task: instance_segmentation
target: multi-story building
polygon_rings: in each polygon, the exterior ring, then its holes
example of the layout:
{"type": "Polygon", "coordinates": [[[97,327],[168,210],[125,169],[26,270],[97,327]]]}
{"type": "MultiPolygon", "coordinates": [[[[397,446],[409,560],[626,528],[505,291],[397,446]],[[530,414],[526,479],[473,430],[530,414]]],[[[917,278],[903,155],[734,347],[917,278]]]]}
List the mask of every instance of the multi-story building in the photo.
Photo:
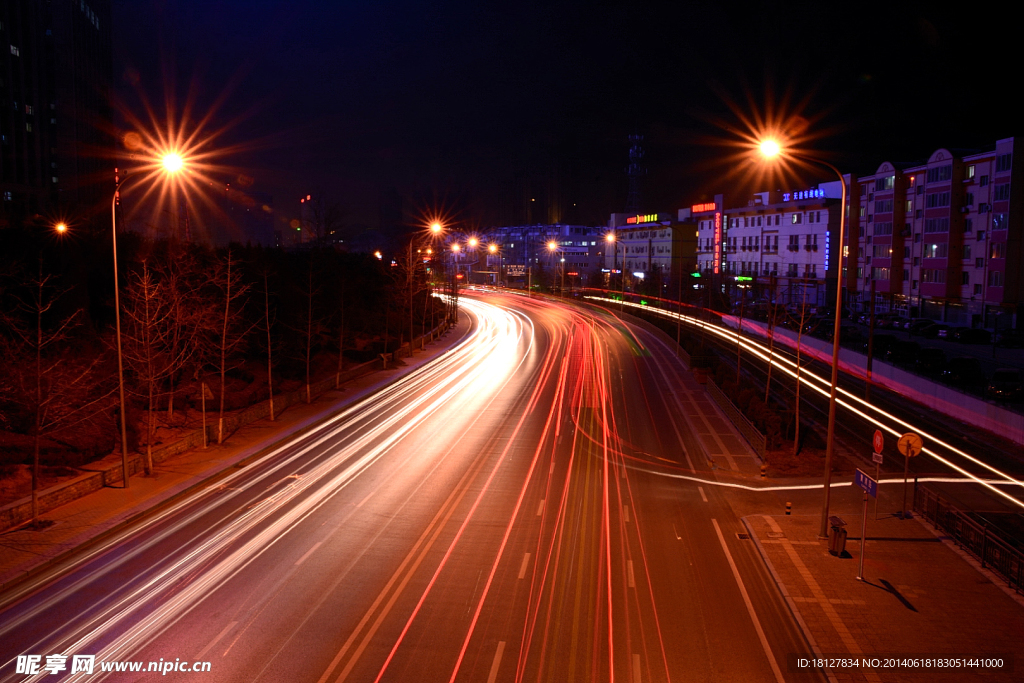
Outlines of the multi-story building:
{"type": "Polygon", "coordinates": [[[80,2],[0,2],[0,212],[0,225],[16,223],[37,215],[54,218],[58,215],[78,221],[106,208],[112,191],[115,163],[110,159],[114,141],[108,137],[112,129],[111,96],[112,70],[110,0],[84,0],[80,2]]]}
{"type": "MultiPolygon", "coordinates": [[[[613,214],[609,222],[609,230],[614,234],[615,242],[607,245],[604,261],[606,270],[610,273],[624,272],[627,283],[633,282],[633,288],[639,288],[639,280],[651,280],[658,283],[662,290],[661,294],[673,299],[678,294],[677,289],[685,275],[694,271],[697,266],[697,226],[691,217],[689,209],[682,209],[675,215],[666,213],[633,215],[613,214]]],[[[648,285],[645,289],[650,290],[652,285],[648,285]]]]}
{"type": "Polygon", "coordinates": [[[489,281],[524,286],[534,278],[556,276],[560,278],[564,271],[567,286],[591,286],[602,265],[605,248],[604,238],[605,228],[586,226],[554,224],[500,227],[489,229],[483,241],[495,244],[498,248],[495,253],[486,252],[486,273],[490,275],[489,281]]]}
{"type": "Polygon", "coordinates": [[[1024,302],[1022,200],[1019,173],[1013,169],[1013,138],[999,140],[993,150],[965,154],[939,148],[925,163],[899,167],[889,162],[882,163],[874,174],[860,177],[849,175],[850,203],[849,259],[845,279],[850,307],[866,311],[873,292],[876,311],[933,319],[959,325],[992,328],[1017,327],[1021,306],[1024,302]]]}
{"type": "Polygon", "coordinates": [[[743,206],[725,208],[723,195],[716,195],[715,201],[692,206],[691,210],[697,221],[698,260],[701,273],[724,290],[736,282],[750,282],[737,291],[754,292],[756,297],[774,303],[828,307],[837,281],[840,183],[836,181],[805,190],[759,192],[743,206]]]}

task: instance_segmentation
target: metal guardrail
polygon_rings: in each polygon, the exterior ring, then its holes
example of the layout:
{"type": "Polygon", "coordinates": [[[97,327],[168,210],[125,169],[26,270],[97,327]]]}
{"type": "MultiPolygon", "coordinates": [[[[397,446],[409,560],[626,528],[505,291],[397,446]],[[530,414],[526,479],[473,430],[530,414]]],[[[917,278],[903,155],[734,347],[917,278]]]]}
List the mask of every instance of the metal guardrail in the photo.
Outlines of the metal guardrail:
{"type": "Polygon", "coordinates": [[[946,532],[955,543],[978,559],[983,567],[989,569],[1000,576],[1017,592],[1024,590],[1024,552],[1014,547],[987,526],[978,522],[933,491],[923,486],[915,485],[913,504],[913,509],[932,524],[935,528],[946,532]]]}
{"type": "Polygon", "coordinates": [[[766,436],[759,431],[755,426],[716,385],[709,376],[705,387],[712,398],[741,433],[761,459],[765,460],[767,451],[766,436]]]}

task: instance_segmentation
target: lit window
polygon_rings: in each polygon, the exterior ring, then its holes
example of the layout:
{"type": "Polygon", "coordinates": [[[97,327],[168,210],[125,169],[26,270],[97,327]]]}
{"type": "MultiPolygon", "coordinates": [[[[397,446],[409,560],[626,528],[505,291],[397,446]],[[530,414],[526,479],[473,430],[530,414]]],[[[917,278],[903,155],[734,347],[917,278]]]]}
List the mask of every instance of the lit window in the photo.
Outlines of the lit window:
{"type": "Polygon", "coordinates": [[[15,56],[20,56],[20,52],[19,48],[13,45],[10,45],[10,53],[15,56]]]}

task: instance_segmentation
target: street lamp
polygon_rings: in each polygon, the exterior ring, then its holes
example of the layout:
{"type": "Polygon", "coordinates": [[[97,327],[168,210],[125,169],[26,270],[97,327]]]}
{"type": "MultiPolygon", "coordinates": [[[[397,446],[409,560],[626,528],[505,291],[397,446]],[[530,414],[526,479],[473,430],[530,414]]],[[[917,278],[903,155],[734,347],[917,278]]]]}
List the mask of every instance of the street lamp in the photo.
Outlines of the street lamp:
{"type": "Polygon", "coordinates": [[[565,271],[564,264],[564,253],[556,241],[551,240],[546,244],[550,255],[559,252],[560,258],[561,279],[560,283],[559,296],[564,298],[564,275],[565,271]]]}
{"type": "MultiPolygon", "coordinates": [[[[624,250],[623,265],[619,268],[620,274],[620,286],[621,290],[620,295],[620,313],[623,309],[625,282],[625,252],[624,250]]],[[[612,270],[614,273],[617,257],[617,240],[615,232],[609,232],[606,236],[606,242],[612,244],[613,248],[613,266],[612,270]]],[[[611,283],[609,277],[609,286],[611,283]]]]}
{"type": "Polygon", "coordinates": [[[841,196],[838,249],[836,272],[836,297],[834,319],[831,384],[830,389],[824,481],[824,498],[819,533],[820,538],[827,537],[827,533],[830,499],[831,467],[834,449],[837,386],[839,362],[842,296],[843,246],[845,238],[845,222],[847,198],[847,190],[845,178],[833,164],[817,158],[783,149],[776,140],[769,138],[759,143],[759,151],[766,160],[787,156],[826,167],[835,173],[841,184],[841,196]]]}
{"type": "MultiPolygon", "coordinates": [[[[116,208],[120,190],[126,182],[137,176],[125,174],[121,179],[117,177],[115,168],[115,187],[111,204],[113,262],[114,278],[116,343],[118,362],[118,375],[123,483],[125,488],[129,488],[129,477],[126,426],[126,406],[125,397],[119,297],[119,283],[117,257],[116,222],[116,208]]],[[[185,165],[185,161],[181,155],[175,152],[170,152],[160,156],[159,165],[167,175],[172,175],[181,171],[185,165]]],[[[62,223],[57,226],[58,232],[62,232],[68,228],[62,223]]]]}
{"type": "Polygon", "coordinates": [[[55,231],[60,234],[64,234],[68,230],[68,226],[63,222],[58,222],[54,227],[55,231]]]}
{"type": "Polygon", "coordinates": [[[488,252],[490,255],[498,257],[498,271],[496,280],[498,281],[495,283],[500,285],[504,283],[503,270],[503,256],[501,252],[501,248],[497,244],[492,242],[488,246],[488,252]]]}

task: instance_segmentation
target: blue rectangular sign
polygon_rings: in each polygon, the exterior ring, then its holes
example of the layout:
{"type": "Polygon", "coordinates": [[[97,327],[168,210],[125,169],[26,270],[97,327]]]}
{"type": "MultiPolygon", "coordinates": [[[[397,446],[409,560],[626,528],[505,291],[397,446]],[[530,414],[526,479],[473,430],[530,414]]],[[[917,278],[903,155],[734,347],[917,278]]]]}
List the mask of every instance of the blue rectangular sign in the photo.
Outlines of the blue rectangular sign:
{"type": "Polygon", "coordinates": [[[857,469],[855,473],[855,484],[872,497],[877,497],[877,481],[872,478],[867,474],[859,469],[857,469]]]}

